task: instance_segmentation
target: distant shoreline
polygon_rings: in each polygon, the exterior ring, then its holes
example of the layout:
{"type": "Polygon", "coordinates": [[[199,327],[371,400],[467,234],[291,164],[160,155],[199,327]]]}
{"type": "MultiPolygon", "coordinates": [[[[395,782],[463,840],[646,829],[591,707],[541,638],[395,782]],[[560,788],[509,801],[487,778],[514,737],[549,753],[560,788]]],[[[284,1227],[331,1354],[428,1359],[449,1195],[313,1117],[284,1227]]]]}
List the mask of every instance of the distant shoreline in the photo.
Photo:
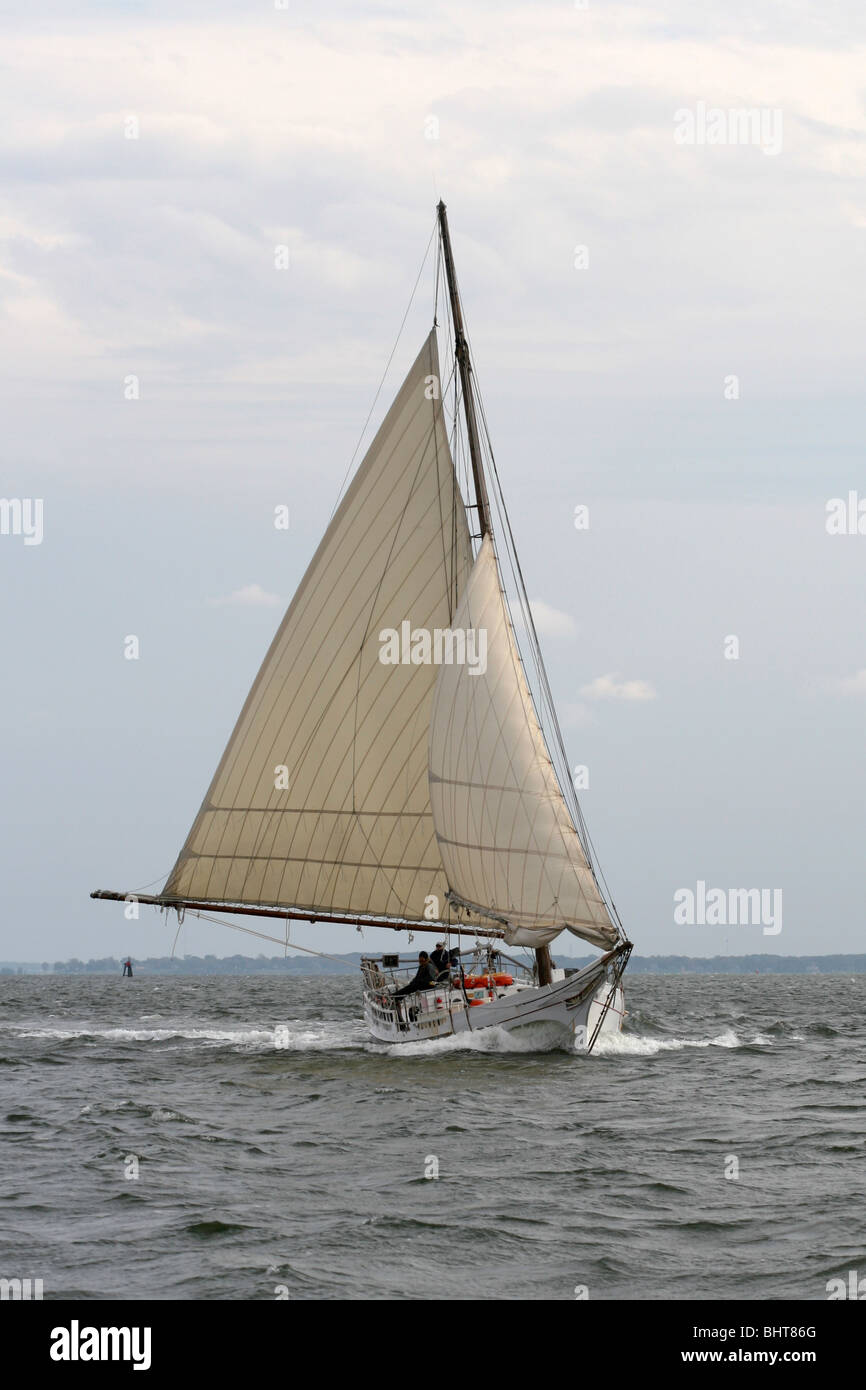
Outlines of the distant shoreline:
{"type": "MultiPolygon", "coordinates": [[[[628,974],[725,974],[730,975],[773,974],[866,974],[866,954],[806,956],[757,955],[694,958],[681,956],[633,956],[628,966],[628,974]]],[[[300,954],[275,957],[245,957],[185,956],[132,959],[135,974],[146,976],[270,975],[315,976],[357,973],[362,954],[356,952],[328,958],[319,958],[300,954]]],[[[73,958],[63,962],[0,962],[0,976],[8,978],[23,975],[120,975],[124,958],[102,958],[85,962],[73,958]]],[[[589,963],[594,957],[573,957],[555,954],[556,964],[568,968],[576,968],[589,963]]]]}

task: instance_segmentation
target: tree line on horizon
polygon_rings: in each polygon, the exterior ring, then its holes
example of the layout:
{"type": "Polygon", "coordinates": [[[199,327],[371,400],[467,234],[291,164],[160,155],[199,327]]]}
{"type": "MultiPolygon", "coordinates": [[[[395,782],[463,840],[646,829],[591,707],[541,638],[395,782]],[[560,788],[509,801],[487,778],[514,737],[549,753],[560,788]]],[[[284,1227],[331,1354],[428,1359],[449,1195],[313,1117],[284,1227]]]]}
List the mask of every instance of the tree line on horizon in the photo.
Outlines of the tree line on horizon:
{"type": "MultiPolygon", "coordinates": [[[[833,954],[817,956],[784,956],[765,954],[695,958],[676,955],[632,957],[628,967],[631,974],[805,974],[866,973],[866,954],[833,954]]],[[[362,953],[343,954],[338,961],[301,955],[273,957],[236,955],[228,957],[184,955],[176,957],[132,958],[134,972],[143,974],[212,975],[294,974],[312,975],[348,973],[357,969],[362,953]]],[[[43,962],[39,965],[7,962],[0,966],[0,975],[11,975],[36,973],[73,975],[88,974],[120,974],[125,958],[108,957],[84,961],[74,958],[65,961],[43,962]]],[[[562,957],[558,961],[567,968],[582,968],[596,957],[562,957]]]]}

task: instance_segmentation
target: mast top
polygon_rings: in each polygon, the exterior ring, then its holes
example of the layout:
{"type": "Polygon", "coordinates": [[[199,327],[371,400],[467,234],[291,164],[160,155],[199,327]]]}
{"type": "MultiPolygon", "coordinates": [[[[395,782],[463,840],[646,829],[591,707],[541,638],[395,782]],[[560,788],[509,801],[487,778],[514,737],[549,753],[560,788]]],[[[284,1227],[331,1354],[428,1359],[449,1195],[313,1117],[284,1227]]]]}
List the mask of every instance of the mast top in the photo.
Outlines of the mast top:
{"type": "Polygon", "coordinates": [[[484,473],[483,462],[477,425],[469,350],[464,331],[462,311],[457,284],[446,211],[444,201],[440,199],[437,208],[455,335],[455,353],[460,373],[470,458],[474,482],[481,540],[492,530],[489,501],[484,473]]]}

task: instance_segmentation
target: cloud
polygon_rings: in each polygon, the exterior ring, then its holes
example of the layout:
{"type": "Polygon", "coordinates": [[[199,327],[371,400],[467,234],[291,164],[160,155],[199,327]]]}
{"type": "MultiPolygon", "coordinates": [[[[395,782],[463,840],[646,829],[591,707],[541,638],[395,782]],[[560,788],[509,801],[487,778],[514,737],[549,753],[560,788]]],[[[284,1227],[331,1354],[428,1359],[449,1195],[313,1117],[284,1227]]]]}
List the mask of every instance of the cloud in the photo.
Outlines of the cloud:
{"type": "Polygon", "coordinates": [[[469,292],[480,361],[488,374],[532,368],[552,394],[570,402],[578,369],[621,401],[624,381],[637,393],[705,393],[720,361],[733,360],[755,394],[806,370],[819,394],[810,323],[822,330],[821,372],[836,384],[855,375],[861,326],[850,286],[859,268],[866,125],[861,95],[865,17],[790,13],[783,0],[733,0],[718,12],[671,0],[662,13],[632,4],[590,7],[444,3],[408,16],[391,6],[359,7],[344,0],[303,17],[266,7],[242,12],[223,1],[178,0],[168,19],[137,0],[90,2],[68,32],[45,30],[36,7],[8,36],[0,119],[0,170],[5,176],[2,264],[20,286],[12,319],[0,319],[0,370],[35,382],[100,382],[127,361],[173,387],[220,390],[230,381],[248,402],[275,373],[306,402],[309,388],[344,383],[348,348],[355,385],[375,385],[433,222],[434,181],[451,205],[461,277],[469,292]],[[786,180],[756,149],[683,148],[674,143],[674,111],[698,102],[784,109],[786,180]],[[586,271],[573,265],[578,242],[590,248],[586,271]],[[274,266],[277,244],[290,248],[289,269],[274,266]],[[785,238],[791,224],[801,229],[796,253],[785,238]],[[713,334],[690,331],[713,315],[713,334]],[[23,336],[21,318],[33,312],[33,331],[23,336]],[[59,345],[53,323],[68,325],[59,345]]]}
{"type": "Polygon", "coordinates": [[[269,593],[257,584],[250,584],[234,591],[226,597],[208,600],[211,606],[260,607],[270,607],[279,605],[283,602],[278,595],[269,593]]]}
{"type": "Polygon", "coordinates": [[[844,678],[837,683],[836,688],[839,693],[850,695],[862,695],[866,696],[866,668],[859,671],[851,677],[844,678]]]}
{"type": "Polygon", "coordinates": [[[615,674],[610,673],[595,678],[591,683],[581,688],[579,693],[589,699],[618,699],[628,701],[644,701],[658,698],[655,689],[649,682],[641,679],[634,680],[618,681],[615,674]]]}

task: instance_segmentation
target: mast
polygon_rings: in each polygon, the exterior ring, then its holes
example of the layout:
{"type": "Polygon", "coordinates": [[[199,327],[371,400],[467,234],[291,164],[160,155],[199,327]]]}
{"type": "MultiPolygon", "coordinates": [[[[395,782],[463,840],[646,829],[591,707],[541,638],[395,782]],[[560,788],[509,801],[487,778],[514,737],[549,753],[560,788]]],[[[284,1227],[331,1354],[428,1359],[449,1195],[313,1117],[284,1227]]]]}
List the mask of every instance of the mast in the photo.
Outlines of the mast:
{"type": "Polygon", "coordinates": [[[463,328],[463,320],[452,253],[445,202],[440,200],[437,208],[450,301],[455,332],[455,353],[460,373],[471,465],[473,474],[481,539],[491,530],[490,511],[478,433],[471,376],[471,366],[468,347],[463,328]]]}
{"type": "MultiPolygon", "coordinates": [[[[465,335],[445,203],[440,199],[437,209],[455,336],[455,355],[459,367],[470,457],[474,483],[481,539],[492,531],[490,511],[477,425],[469,350],[465,335]]],[[[539,986],[552,984],[552,960],[547,945],[535,949],[536,969],[539,986]]]]}

